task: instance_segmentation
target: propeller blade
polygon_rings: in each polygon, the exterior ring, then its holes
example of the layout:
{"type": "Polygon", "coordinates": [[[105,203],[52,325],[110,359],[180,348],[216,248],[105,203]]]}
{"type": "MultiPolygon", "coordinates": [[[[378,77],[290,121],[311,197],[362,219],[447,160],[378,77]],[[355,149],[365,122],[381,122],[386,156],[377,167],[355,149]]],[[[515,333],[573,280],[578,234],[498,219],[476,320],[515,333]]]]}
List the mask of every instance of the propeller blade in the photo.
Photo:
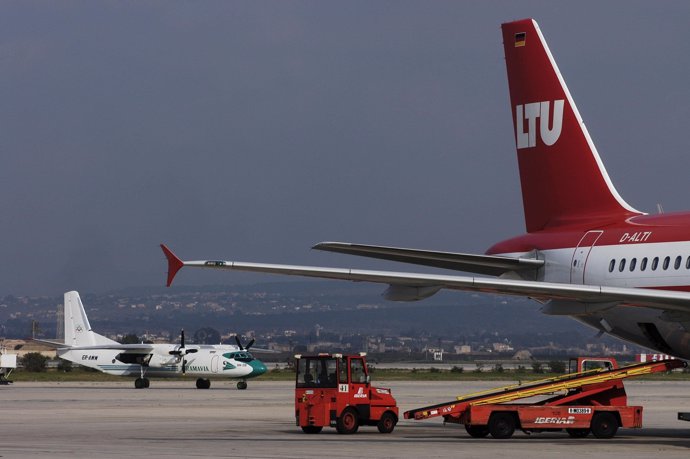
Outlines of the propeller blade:
{"type": "Polygon", "coordinates": [[[182,374],[184,375],[186,372],[186,359],[183,358],[182,361],[182,374]]]}
{"type": "Polygon", "coordinates": [[[249,343],[246,345],[245,350],[249,350],[252,345],[254,344],[255,340],[256,339],[251,339],[249,343]]]}
{"type": "Polygon", "coordinates": [[[186,354],[193,353],[199,352],[197,351],[199,350],[195,348],[191,348],[186,350],[186,354]]]}
{"type": "Polygon", "coordinates": [[[239,335],[235,335],[235,339],[238,346],[240,350],[244,350],[244,349],[238,336],[239,335]]]}
{"type": "Polygon", "coordinates": [[[185,340],[184,329],[182,329],[181,332],[181,348],[184,348],[185,346],[185,340]]]}

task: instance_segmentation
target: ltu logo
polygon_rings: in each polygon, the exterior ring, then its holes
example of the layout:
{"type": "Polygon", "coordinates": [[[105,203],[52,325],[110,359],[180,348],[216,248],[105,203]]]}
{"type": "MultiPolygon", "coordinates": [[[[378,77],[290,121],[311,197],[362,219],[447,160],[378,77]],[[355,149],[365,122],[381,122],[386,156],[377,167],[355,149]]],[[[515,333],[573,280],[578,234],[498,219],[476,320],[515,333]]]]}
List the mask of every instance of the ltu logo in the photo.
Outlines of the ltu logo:
{"type": "Polygon", "coordinates": [[[545,145],[550,146],[554,144],[560,136],[562,127],[564,100],[555,100],[554,104],[551,126],[549,130],[550,110],[550,101],[539,102],[516,106],[516,136],[518,149],[535,147],[537,143],[536,119],[539,118],[540,136],[545,145]],[[527,121],[527,132],[523,132],[527,121]]]}

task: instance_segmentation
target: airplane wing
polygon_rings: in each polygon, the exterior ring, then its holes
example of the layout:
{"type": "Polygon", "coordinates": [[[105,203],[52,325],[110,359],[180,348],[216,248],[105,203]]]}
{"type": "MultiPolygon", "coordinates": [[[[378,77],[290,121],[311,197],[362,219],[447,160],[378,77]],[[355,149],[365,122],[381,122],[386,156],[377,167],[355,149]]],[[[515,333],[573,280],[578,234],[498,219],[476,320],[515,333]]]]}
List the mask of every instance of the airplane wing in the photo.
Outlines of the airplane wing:
{"type": "Polygon", "coordinates": [[[160,244],[168,260],[168,287],[172,282],[176,273],[183,267],[247,271],[353,281],[389,284],[389,288],[384,295],[389,299],[407,301],[422,299],[432,295],[441,289],[445,289],[525,296],[541,300],[558,300],[578,302],[588,305],[620,304],[653,308],[665,311],[690,312],[690,293],[675,291],[571,284],[462,276],[350,269],[344,268],[317,267],[213,260],[191,261],[182,261],[164,245],[160,244]]]}
{"type": "Polygon", "coordinates": [[[505,272],[514,271],[536,270],[543,266],[544,260],[460,253],[432,251],[392,247],[336,242],[322,242],[312,247],[313,249],[408,263],[495,276],[499,276],[505,272]]]}
{"type": "Polygon", "coordinates": [[[152,352],[154,349],[153,345],[149,344],[107,344],[84,346],[70,346],[63,343],[52,343],[58,345],[61,348],[68,348],[72,350],[120,350],[124,352],[138,354],[136,353],[146,354],[152,352]]]}

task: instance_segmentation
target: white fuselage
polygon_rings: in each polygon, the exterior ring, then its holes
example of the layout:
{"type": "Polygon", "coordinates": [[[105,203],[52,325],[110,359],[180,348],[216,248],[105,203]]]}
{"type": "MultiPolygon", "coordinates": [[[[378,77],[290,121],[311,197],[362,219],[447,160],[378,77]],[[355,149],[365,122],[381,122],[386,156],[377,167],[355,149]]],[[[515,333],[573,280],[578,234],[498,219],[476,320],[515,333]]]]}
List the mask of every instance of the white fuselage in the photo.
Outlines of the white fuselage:
{"type": "MultiPolygon", "coordinates": [[[[547,282],[667,290],[686,290],[690,282],[690,241],[624,244],[550,249],[537,252],[537,257],[545,261],[544,268],[540,270],[535,280],[547,282]]],[[[655,309],[618,304],[594,304],[588,305],[578,302],[552,300],[545,303],[542,312],[551,315],[567,315],[599,330],[637,344],[684,358],[690,358],[690,313],[669,314],[655,309]]],[[[511,257],[534,257],[533,253],[512,253],[500,254],[511,257]]]]}
{"type": "MultiPolygon", "coordinates": [[[[137,359],[146,359],[144,370],[146,376],[156,377],[177,376],[182,376],[182,360],[168,352],[176,350],[179,346],[168,344],[156,344],[152,353],[148,354],[127,354],[120,350],[102,349],[77,350],[71,349],[58,349],[59,357],[109,374],[121,376],[139,376],[142,368],[137,359]]],[[[244,379],[256,372],[251,362],[243,361],[242,357],[251,355],[240,350],[237,346],[227,345],[199,345],[194,347],[199,352],[187,354],[186,358],[185,375],[192,377],[222,377],[244,379]]]]}

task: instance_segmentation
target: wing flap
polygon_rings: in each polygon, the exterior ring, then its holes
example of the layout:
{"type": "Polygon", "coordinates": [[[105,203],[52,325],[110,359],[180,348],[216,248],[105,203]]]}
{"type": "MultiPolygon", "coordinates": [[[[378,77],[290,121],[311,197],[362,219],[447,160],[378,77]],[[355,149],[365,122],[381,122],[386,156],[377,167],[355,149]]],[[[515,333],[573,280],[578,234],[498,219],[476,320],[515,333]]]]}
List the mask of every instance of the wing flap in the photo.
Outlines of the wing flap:
{"type": "Polygon", "coordinates": [[[514,271],[536,270],[543,266],[543,260],[523,258],[513,258],[496,256],[422,250],[394,247],[335,242],[322,242],[312,247],[313,249],[359,256],[434,267],[494,276],[499,276],[507,272],[514,271]]]}

